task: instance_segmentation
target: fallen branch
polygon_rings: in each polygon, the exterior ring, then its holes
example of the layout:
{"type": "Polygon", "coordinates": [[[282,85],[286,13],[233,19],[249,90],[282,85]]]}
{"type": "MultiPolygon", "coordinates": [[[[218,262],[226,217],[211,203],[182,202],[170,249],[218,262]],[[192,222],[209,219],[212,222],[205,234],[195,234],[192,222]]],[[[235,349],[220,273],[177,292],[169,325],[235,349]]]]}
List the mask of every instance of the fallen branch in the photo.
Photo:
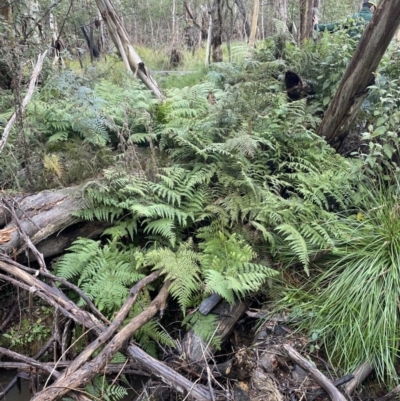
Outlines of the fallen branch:
{"type": "MultiPolygon", "coordinates": [[[[18,111],[21,115],[23,113],[26,107],[30,101],[33,94],[38,76],[42,69],[43,62],[45,57],[47,53],[47,49],[43,54],[39,55],[38,60],[36,64],[32,73],[29,86],[28,91],[18,111]]],[[[3,132],[2,137],[0,141],[0,153],[1,153],[11,132],[11,129],[15,122],[17,113],[15,112],[10,119],[7,124],[3,132]]]]}
{"type": "MultiPolygon", "coordinates": [[[[74,302],[56,292],[54,289],[26,272],[17,268],[11,264],[0,261],[0,269],[17,278],[17,280],[8,276],[2,275],[4,279],[10,281],[15,285],[28,290],[33,287],[36,290],[35,295],[43,299],[48,303],[58,309],[65,316],[73,320],[84,327],[99,335],[106,329],[92,314],[77,307],[74,302]]],[[[161,362],[152,357],[136,345],[130,344],[124,352],[131,357],[137,366],[149,372],[156,377],[181,394],[190,394],[190,396],[199,401],[211,401],[212,399],[208,389],[187,379],[180,374],[161,362]]]]}
{"type": "Polygon", "coordinates": [[[354,379],[348,383],[345,387],[345,394],[349,396],[351,396],[359,385],[363,382],[366,378],[374,369],[372,365],[367,362],[365,362],[359,366],[353,373],[354,379]]]}
{"type": "Polygon", "coordinates": [[[388,401],[396,397],[400,392],[400,385],[396,387],[390,392],[384,396],[376,400],[377,401],[388,401]]]}
{"type": "MultiPolygon", "coordinates": [[[[13,351],[8,350],[4,348],[0,347],[0,354],[5,355],[13,359],[22,360],[29,365],[40,369],[42,364],[34,359],[17,353],[13,351]]],[[[61,374],[52,367],[48,366],[43,366],[43,370],[44,370],[51,375],[55,377],[59,377],[61,374]]],[[[80,401],[89,401],[91,400],[84,395],[79,393],[75,393],[73,391],[71,395],[77,400],[80,401]]]]}
{"type": "MultiPolygon", "coordinates": [[[[7,394],[14,386],[17,382],[19,378],[18,374],[17,374],[4,389],[0,394],[0,400],[4,398],[7,394]]],[[[39,359],[46,351],[52,344],[54,341],[54,337],[51,337],[47,342],[33,357],[33,359],[39,359]]]]}
{"type": "Polygon", "coordinates": [[[164,307],[168,294],[168,289],[170,284],[167,280],[156,297],[145,310],[134,318],[119,332],[112,339],[109,343],[94,359],[87,363],[77,370],[70,374],[65,375],[59,379],[49,387],[44,389],[33,397],[31,401],[52,401],[61,398],[72,390],[86,386],[94,376],[101,371],[112,358],[132,336],[139,328],[152,319],[159,310],[164,307]]]}
{"type": "Polygon", "coordinates": [[[303,369],[306,370],[319,385],[324,388],[327,393],[332,401],[347,401],[346,399],[324,374],[323,374],[313,365],[307,360],[300,355],[294,348],[289,345],[285,344],[283,348],[288,354],[291,359],[303,369]]]}
{"type": "MultiPolygon", "coordinates": [[[[148,373],[140,370],[137,370],[135,365],[131,363],[127,364],[123,363],[108,363],[105,367],[101,373],[106,374],[118,373],[122,372],[125,374],[130,374],[138,376],[150,376],[148,373]]],[[[35,365],[36,369],[48,372],[48,368],[55,369],[64,369],[69,367],[72,362],[70,361],[60,361],[56,362],[38,362],[41,366],[35,365]]],[[[26,362],[0,362],[0,369],[8,369],[24,371],[29,371],[32,365],[26,362]]],[[[2,397],[2,393],[0,393],[0,400],[2,397]]]]}

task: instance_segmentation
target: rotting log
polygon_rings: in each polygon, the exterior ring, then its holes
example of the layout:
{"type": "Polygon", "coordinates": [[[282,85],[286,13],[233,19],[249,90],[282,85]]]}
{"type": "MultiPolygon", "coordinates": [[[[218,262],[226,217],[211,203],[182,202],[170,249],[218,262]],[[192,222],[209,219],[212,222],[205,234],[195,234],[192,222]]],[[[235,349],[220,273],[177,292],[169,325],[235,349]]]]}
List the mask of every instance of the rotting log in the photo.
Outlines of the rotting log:
{"type": "MultiPolygon", "coordinates": [[[[79,236],[90,238],[98,237],[109,224],[102,222],[83,222],[74,214],[83,208],[84,203],[81,197],[81,187],[71,187],[53,191],[44,191],[34,194],[0,199],[0,253],[18,255],[25,249],[24,242],[15,220],[13,220],[10,209],[5,203],[11,203],[21,228],[44,257],[54,256],[64,251],[79,236]]],[[[20,257],[20,261],[32,260],[32,255],[27,254],[20,257]]]]}
{"type": "Polygon", "coordinates": [[[318,129],[318,134],[326,139],[329,144],[337,150],[340,150],[344,139],[349,132],[349,129],[355,118],[368,92],[368,86],[372,85],[375,77],[374,74],[390,42],[394,36],[400,23],[400,0],[382,0],[379,4],[375,13],[372,19],[366,27],[359,43],[342,79],[338,89],[334,97],[331,101],[320,125],[318,129]]]}

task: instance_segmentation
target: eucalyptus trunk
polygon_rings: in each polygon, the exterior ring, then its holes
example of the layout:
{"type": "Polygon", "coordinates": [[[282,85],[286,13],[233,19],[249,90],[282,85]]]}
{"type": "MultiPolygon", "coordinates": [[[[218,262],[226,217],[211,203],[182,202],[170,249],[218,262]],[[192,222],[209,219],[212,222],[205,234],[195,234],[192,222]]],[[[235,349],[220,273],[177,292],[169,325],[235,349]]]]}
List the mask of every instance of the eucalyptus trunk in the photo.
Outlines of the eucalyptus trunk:
{"type": "Polygon", "coordinates": [[[275,15],[277,19],[281,21],[285,24],[287,24],[288,12],[288,0],[275,0],[274,6],[275,10],[275,15]]]}
{"type": "Polygon", "coordinates": [[[251,31],[249,41],[249,46],[253,48],[254,46],[255,48],[255,42],[257,30],[257,25],[259,12],[260,0],[254,0],[254,4],[252,20],[251,31]]]}
{"type": "Polygon", "coordinates": [[[343,142],[349,131],[349,128],[357,114],[363,101],[368,93],[368,86],[373,85],[376,70],[388,46],[395,34],[400,24],[400,0],[381,0],[371,22],[366,27],[354,54],[346,70],[339,87],[326,112],[318,130],[319,135],[325,137],[328,143],[338,150],[339,150],[343,142]]]}
{"type": "Polygon", "coordinates": [[[212,62],[223,62],[222,43],[222,27],[223,21],[222,16],[223,0],[215,0],[213,9],[213,13],[212,36],[211,42],[212,50],[212,62]]]}
{"type": "Polygon", "coordinates": [[[150,90],[155,94],[158,99],[163,100],[164,97],[160,89],[142,60],[136,52],[131,44],[129,37],[124,27],[120,18],[117,14],[110,0],[95,0],[102,17],[108,28],[110,35],[122,58],[125,66],[128,71],[133,72],[135,76],[137,75],[150,90]]]}
{"type": "Polygon", "coordinates": [[[300,42],[302,42],[306,39],[310,38],[312,34],[313,28],[313,10],[314,0],[300,0],[300,42]]]}
{"type": "Polygon", "coordinates": [[[248,19],[245,7],[242,0],[234,0],[235,4],[236,4],[241,15],[243,20],[245,32],[248,41],[250,34],[251,31],[248,19]]]}

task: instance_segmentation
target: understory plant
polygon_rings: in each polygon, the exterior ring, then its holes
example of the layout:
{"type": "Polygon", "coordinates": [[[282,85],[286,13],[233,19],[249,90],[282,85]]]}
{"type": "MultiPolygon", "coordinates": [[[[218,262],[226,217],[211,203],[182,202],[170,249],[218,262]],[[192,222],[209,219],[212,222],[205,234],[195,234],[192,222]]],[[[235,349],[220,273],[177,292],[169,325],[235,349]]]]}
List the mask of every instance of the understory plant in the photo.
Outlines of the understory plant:
{"type": "Polygon", "coordinates": [[[400,192],[398,179],[391,181],[368,179],[360,184],[354,198],[356,202],[352,213],[339,217],[340,235],[335,238],[333,253],[329,257],[316,262],[322,270],[308,287],[298,290],[292,299],[287,294],[282,303],[292,303],[300,314],[302,322],[301,327],[306,328],[316,342],[323,345],[332,362],[349,372],[365,361],[373,365],[380,380],[385,380],[392,383],[397,382],[396,366],[400,336],[398,303],[400,295],[400,192]]]}

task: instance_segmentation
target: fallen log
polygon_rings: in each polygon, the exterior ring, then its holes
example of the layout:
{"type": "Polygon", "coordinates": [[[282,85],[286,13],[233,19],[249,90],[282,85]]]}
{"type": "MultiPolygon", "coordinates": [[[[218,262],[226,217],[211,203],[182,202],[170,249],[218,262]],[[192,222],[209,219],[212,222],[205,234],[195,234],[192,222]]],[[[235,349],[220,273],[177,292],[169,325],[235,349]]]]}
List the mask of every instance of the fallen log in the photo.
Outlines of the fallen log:
{"type": "MultiPolygon", "coordinates": [[[[57,232],[61,231],[67,227],[81,220],[72,214],[83,208],[83,202],[80,196],[80,191],[79,187],[73,187],[71,188],[65,188],[58,191],[43,191],[37,194],[18,198],[15,201],[11,200],[15,209],[22,228],[30,238],[33,244],[37,244],[57,232]]],[[[2,201],[2,206],[3,212],[0,218],[0,223],[9,222],[0,232],[14,229],[10,234],[9,240],[0,244],[0,252],[5,253],[10,253],[15,249],[19,249],[22,244],[21,236],[12,221],[10,221],[11,212],[2,201]]]]}
{"type": "Polygon", "coordinates": [[[56,191],[43,191],[33,195],[27,195],[0,199],[0,254],[3,253],[16,255],[20,254],[19,260],[24,261],[32,260],[33,256],[32,252],[22,253],[26,248],[21,230],[23,231],[37,249],[45,258],[57,255],[64,251],[74,240],[80,236],[88,238],[98,237],[109,224],[102,222],[82,222],[80,218],[76,217],[75,213],[82,209],[84,204],[81,195],[81,187],[64,188],[56,191]],[[13,219],[13,211],[6,205],[11,205],[15,212],[13,219]]]}

